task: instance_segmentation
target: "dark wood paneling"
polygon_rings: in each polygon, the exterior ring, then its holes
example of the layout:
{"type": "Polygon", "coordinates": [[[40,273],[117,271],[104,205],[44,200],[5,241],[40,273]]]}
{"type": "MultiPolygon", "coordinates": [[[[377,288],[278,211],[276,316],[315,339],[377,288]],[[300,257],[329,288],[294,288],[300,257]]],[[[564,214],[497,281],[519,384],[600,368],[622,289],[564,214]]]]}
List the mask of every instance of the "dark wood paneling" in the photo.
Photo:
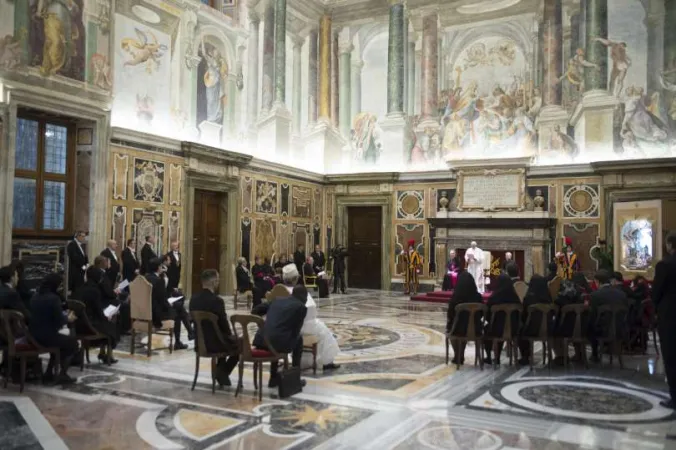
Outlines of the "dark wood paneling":
{"type": "Polygon", "coordinates": [[[382,235],[382,207],[348,207],[348,250],[349,254],[348,271],[349,286],[356,288],[381,289],[382,235]]]}

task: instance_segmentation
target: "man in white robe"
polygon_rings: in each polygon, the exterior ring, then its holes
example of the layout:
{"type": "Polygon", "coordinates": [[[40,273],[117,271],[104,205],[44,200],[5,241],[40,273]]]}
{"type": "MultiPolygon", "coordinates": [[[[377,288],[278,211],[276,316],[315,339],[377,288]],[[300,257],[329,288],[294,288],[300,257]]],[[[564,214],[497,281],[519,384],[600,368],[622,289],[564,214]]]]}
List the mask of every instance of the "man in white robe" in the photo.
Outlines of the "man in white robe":
{"type": "Polygon", "coordinates": [[[466,266],[467,271],[472,275],[475,280],[477,287],[479,293],[483,294],[485,290],[485,280],[483,268],[483,251],[478,247],[476,242],[473,241],[470,248],[466,250],[465,254],[466,266]]]}
{"type": "MultiPolygon", "coordinates": [[[[327,326],[318,318],[317,305],[308,291],[306,304],[307,312],[301,332],[304,335],[313,335],[318,338],[317,353],[317,364],[322,366],[324,371],[338,369],[340,366],[334,363],[335,357],[341,352],[337,341],[327,326]]],[[[283,269],[282,277],[285,286],[289,292],[291,294],[300,277],[296,266],[292,264],[287,264],[283,269]]]]}

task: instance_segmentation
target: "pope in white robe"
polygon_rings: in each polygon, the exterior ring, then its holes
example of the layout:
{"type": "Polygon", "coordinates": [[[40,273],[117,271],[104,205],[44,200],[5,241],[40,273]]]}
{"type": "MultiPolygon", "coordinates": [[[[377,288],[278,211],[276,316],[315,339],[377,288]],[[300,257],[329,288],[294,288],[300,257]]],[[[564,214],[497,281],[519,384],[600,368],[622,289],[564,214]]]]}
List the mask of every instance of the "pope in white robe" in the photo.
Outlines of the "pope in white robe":
{"type": "MultiPolygon", "coordinates": [[[[317,309],[317,305],[308,291],[306,303],[307,312],[301,332],[304,335],[308,334],[317,336],[318,340],[317,349],[317,364],[325,370],[330,370],[340,367],[334,364],[334,359],[341,352],[337,341],[333,334],[325,324],[318,318],[317,309]]],[[[291,295],[293,290],[293,286],[285,285],[291,295]]],[[[294,268],[296,266],[288,265],[294,268]]]]}
{"type": "Polygon", "coordinates": [[[479,293],[483,294],[485,290],[485,280],[483,268],[483,251],[478,247],[476,242],[472,242],[470,248],[465,251],[466,270],[472,275],[475,280],[477,287],[479,293]]]}

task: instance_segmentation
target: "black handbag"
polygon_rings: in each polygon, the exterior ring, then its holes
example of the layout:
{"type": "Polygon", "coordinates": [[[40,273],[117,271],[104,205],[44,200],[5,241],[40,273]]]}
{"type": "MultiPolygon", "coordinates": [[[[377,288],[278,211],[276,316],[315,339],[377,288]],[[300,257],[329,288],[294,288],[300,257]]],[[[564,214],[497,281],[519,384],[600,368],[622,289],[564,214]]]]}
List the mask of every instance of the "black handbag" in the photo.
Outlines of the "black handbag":
{"type": "Polygon", "coordinates": [[[279,382],[278,389],[279,387],[279,398],[287,398],[300,392],[302,392],[301,376],[300,367],[291,367],[291,368],[278,372],[279,382]]]}

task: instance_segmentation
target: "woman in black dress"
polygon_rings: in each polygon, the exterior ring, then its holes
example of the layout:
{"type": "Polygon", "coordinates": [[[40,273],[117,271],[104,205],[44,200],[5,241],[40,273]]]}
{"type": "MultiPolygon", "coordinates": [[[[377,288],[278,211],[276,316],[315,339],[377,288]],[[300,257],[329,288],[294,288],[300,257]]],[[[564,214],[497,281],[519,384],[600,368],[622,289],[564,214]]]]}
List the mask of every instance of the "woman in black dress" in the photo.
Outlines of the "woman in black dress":
{"type": "MultiPolygon", "coordinates": [[[[506,319],[505,314],[492,314],[491,307],[495,305],[506,304],[521,304],[520,299],[514,288],[512,279],[507,273],[503,273],[497,277],[496,286],[487,302],[489,309],[487,316],[487,324],[485,328],[485,336],[496,338],[502,337],[504,330],[506,319]]],[[[486,356],[485,363],[490,364],[492,363],[491,353],[493,341],[490,339],[484,341],[486,356]]],[[[520,323],[520,315],[513,314],[512,321],[512,330],[517,330],[520,323]]],[[[501,342],[496,351],[497,365],[499,363],[503,344],[501,342]]]]}
{"type": "MultiPolygon", "coordinates": [[[[454,321],[456,316],[455,307],[460,304],[469,303],[482,303],[482,297],[477,288],[474,278],[467,272],[461,272],[458,277],[454,292],[448,304],[446,333],[453,331],[455,336],[466,336],[468,331],[469,317],[469,312],[461,312],[458,318],[458,323],[455,330],[452,329],[454,321]]],[[[453,363],[458,365],[458,357],[460,364],[464,364],[464,354],[466,343],[461,341],[460,345],[453,341],[454,358],[453,363]]],[[[481,318],[480,315],[475,315],[475,329],[479,330],[481,318]]]]}
{"type": "MultiPolygon", "coordinates": [[[[527,292],[524,298],[522,320],[524,327],[521,331],[521,335],[525,337],[533,337],[538,335],[539,331],[539,326],[541,319],[541,313],[536,311],[530,321],[528,320],[529,310],[529,306],[537,304],[552,304],[551,296],[549,291],[547,279],[540,275],[536,274],[531,278],[527,292]],[[528,327],[526,329],[526,323],[529,323],[528,327]]],[[[518,344],[520,349],[521,357],[520,364],[527,365],[530,363],[530,343],[526,340],[519,340],[518,344]]]]}

